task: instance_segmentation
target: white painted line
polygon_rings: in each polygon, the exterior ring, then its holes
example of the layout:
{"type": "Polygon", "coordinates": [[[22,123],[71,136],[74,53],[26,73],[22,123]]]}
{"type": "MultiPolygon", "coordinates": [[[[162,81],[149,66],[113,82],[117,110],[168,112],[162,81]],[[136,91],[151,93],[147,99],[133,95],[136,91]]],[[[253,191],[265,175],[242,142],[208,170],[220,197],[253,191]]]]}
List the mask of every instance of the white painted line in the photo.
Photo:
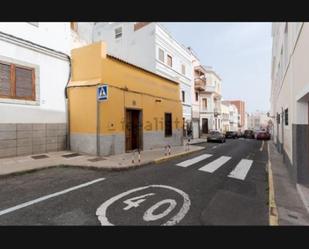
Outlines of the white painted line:
{"type": "Polygon", "coordinates": [[[262,144],[260,148],[260,151],[262,151],[264,146],[264,141],[263,139],[262,144]]]}
{"type": "Polygon", "coordinates": [[[98,179],[73,187],[66,189],[62,191],[58,192],[48,195],[38,198],[28,202],[23,203],[13,207],[0,211],[0,216],[17,210],[34,204],[38,203],[43,201],[57,196],[62,195],[69,192],[85,187],[98,182],[105,180],[105,178],[98,178],[98,179]]]}
{"type": "Polygon", "coordinates": [[[234,169],[228,176],[229,177],[237,179],[244,180],[251,167],[254,161],[246,159],[242,159],[237,165],[234,169]]]}
{"type": "Polygon", "coordinates": [[[182,162],[175,165],[183,167],[187,167],[203,160],[212,156],[211,154],[204,154],[200,156],[198,156],[196,157],[182,162]]]}
{"type": "Polygon", "coordinates": [[[212,173],[219,168],[224,164],[232,158],[228,156],[221,156],[221,157],[215,160],[199,169],[199,170],[207,172],[212,173]]]}

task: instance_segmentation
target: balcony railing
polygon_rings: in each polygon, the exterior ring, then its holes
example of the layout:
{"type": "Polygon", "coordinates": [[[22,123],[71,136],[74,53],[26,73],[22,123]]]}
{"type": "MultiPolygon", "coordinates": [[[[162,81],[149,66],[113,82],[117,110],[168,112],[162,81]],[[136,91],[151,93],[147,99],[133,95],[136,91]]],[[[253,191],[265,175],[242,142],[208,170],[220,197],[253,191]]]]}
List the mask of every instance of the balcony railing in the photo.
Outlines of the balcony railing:
{"type": "Polygon", "coordinates": [[[206,85],[205,90],[207,92],[215,92],[216,90],[215,86],[212,86],[206,85]]]}
{"type": "Polygon", "coordinates": [[[195,78],[195,89],[198,90],[204,91],[205,89],[206,83],[206,79],[201,77],[197,78],[195,78]]]}

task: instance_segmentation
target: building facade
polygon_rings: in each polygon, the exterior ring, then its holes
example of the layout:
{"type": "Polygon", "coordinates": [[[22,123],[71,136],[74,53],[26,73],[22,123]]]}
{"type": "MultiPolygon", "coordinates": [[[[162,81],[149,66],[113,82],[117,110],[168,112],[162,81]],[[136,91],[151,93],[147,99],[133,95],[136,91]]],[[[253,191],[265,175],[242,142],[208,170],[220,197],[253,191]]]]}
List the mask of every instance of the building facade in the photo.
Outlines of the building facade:
{"type": "Polygon", "coordinates": [[[67,118],[66,114],[65,87],[69,80],[70,76],[70,23],[45,23],[31,22],[8,23],[2,22],[0,26],[0,134],[0,157],[15,156],[33,154],[66,149],[66,122],[67,118]]]}
{"type": "Polygon", "coordinates": [[[182,145],[183,137],[182,104],[179,98],[180,87],[178,83],[169,79],[131,64],[123,60],[107,54],[108,49],[103,41],[72,50],[72,79],[68,87],[70,131],[70,144],[73,151],[103,156],[116,154],[138,150],[145,150],[172,145],[182,145]],[[98,89],[103,83],[105,87],[104,94],[107,98],[103,101],[97,101],[98,89]]]}
{"type": "Polygon", "coordinates": [[[230,114],[229,105],[227,105],[222,102],[221,107],[221,112],[222,118],[221,116],[222,132],[226,133],[224,132],[230,131],[230,114]]]}
{"type": "Polygon", "coordinates": [[[205,91],[206,87],[206,70],[198,58],[195,52],[190,48],[187,49],[191,52],[192,60],[192,66],[193,64],[192,70],[193,68],[194,81],[191,86],[191,90],[192,112],[192,137],[194,138],[198,138],[200,137],[202,132],[201,127],[202,127],[200,123],[200,113],[202,101],[201,94],[205,91]]]}
{"type": "Polygon", "coordinates": [[[260,111],[255,111],[257,112],[253,113],[249,116],[248,123],[248,128],[255,131],[261,130],[265,130],[268,129],[269,122],[270,118],[266,115],[268,114],[260,111]]]}
{"type": "Polygon", "coordinates": [[[222,101],[222,107],[224,104],[225,113],[227,112],[228,113],[228,117],[226,114],[223,116],[225,116],[224,121],[227,122],[226,117],[228,118],[229,126],[229,131],[238,131],[239,129],[239,115],[237,107],[229,101],[222,101]]]}
{"type": "Polygon", "coordinates": [[[183,117],[186,130],[192,130],[192,111],[191,88],[193,80],[191,55],[187,48],[177,42],[161,24],[153,22],[119,22],[109,23],[106,22],[102,23],[95,23],[93,29],[93,41],[103,41],[108,44],[107,53],[113,55],[140,67],[178,82],[180,86],[180,97],[183,107],[183,117]]]}
{"type": "Polygon", "coordinates": [[[239,116],[238,127],[238,131],[244,131],[245,123],[245,112],[246,114],[245,107],[245,102],[241,100],[229,100],[230,103],[235,105],[238,111],[239,116]]]}
{"type": "Polygon", "coordinates": [[[273,43],[272,47],[271,90],[271,111],[270,115],[273,119],[273,139],[287,166],[296,183],[309,184],[309,101],[309,73],[308,69],[309,61],[309,23],[295,22],[291,23],[287,22],[280,22],[272,24],[272,33],[273,43]]]}
{"type": "Polygon", "coordinates": [[[204,66],[205,70],[206,81],[206,85],[205,89],[200,91],[200,123],[202,134],[206,134],[210,132],[208,131],[215,130],[222,131],[221,118],[221,79],[217,73],[212,69],[214,68],[204,66]]]}

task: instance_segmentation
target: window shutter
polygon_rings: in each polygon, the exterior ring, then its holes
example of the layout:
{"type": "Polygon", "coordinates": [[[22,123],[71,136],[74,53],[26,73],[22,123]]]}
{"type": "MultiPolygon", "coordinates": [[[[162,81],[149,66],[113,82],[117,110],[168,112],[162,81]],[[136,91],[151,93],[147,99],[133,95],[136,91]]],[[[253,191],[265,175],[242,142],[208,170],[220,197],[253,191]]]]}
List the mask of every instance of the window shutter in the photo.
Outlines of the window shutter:
{"type": "Polygon", "coordinates": [[[33,90],[33,71],[30,69],[23,68],[19,67],[16,67],[16,97],[28,98],[32,98],[34,97],[33,90]]]}
{"type": "Polygon", "coordinates": [[[11,82],[11,66],[6,64],[0,63],[0,95],[6,96],[10,96],[11,86],[10,88],[11,82]]]}

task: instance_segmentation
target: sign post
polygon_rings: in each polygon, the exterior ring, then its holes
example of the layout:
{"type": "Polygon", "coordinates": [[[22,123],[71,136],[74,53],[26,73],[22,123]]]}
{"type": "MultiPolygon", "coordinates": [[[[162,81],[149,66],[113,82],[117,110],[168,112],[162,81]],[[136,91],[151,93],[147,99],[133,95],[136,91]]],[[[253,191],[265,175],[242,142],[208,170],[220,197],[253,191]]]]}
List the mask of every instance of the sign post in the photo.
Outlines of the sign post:
{"type": "Polygon", "coordinates": [[[97,140],[97,148],[96,152],[97,156],[100,156],[100,102],[109,100],[108,99],[108,85],[99,85],[97,89],[97,140]]]}

